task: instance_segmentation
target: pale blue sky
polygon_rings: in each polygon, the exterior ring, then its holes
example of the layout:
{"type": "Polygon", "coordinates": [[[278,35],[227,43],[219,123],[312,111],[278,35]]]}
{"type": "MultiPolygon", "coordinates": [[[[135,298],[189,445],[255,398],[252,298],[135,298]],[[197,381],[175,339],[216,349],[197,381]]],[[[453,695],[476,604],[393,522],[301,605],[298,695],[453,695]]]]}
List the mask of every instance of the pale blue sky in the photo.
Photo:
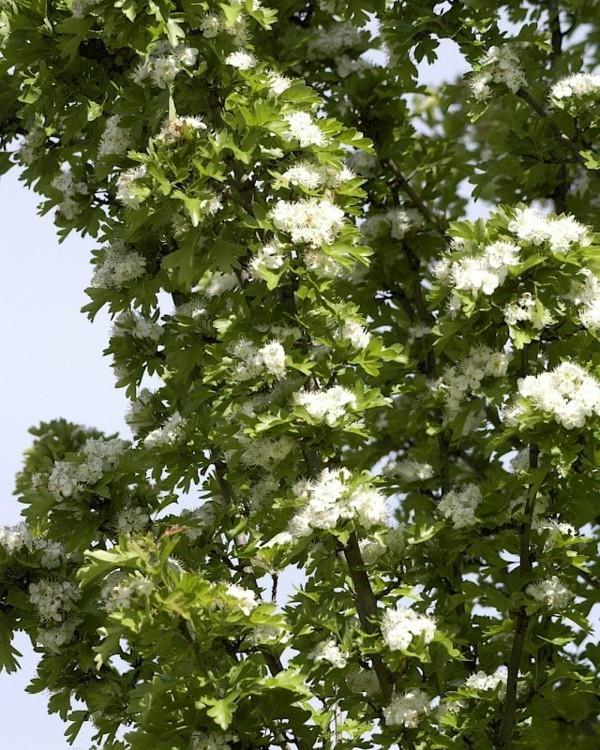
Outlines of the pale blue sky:
{"type": "MultiPolygon", "coordinates": [[[[0,300],[0,382],[6,395],[0,441],[1,468],[0,475],[0,525],[18,522],[20,507],[12,493],[14,475],[20,466],[22,453],[31,443],[28,427],[43,420],[61,417],[108,431],[128,433],[123,418],[127,405],[122,391],[116,391],[109,361],[101,355],[107,343],[110,325],[107,317],[99,315],[93,325],[78,311],[86,301],[84,291],[90,277],[89,259],[93,241],[73,236],[59,246],[51,216],[37,217],[37,197],[18,182],[15,170],[0,178],[0,215],[5,238],[3,252],[3,294],[0,300]]],[[[35,656],[24,638],[18,638],[17,645],[24,654],[21,671],[14,675],[0,674],[0,702],[2,706],[2,750],[65,750],[68,746],[63,736],[64,726],[57,716],[47,716],[45,695],[26,695],[25,688],[35,669],[35,656]]],[[[422,83],[435,83],[468,69],[453,45],[446,43],[440,60],[432,66],[422,66],[422,83]]],[[[75,746],[78,750],[89,750],[89,734],[82,734],[75,746]]]]}

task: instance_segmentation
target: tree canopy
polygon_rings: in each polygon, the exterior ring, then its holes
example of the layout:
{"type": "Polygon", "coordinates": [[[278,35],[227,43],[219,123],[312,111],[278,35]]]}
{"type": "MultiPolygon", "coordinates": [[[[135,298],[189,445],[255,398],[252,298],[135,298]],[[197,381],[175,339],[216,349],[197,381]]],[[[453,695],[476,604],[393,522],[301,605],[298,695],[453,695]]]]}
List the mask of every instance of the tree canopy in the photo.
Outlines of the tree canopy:
{"type": "Polygon", "coordinates": [[[232,0],[4,0],[0,8],[0,171],[17,165],[64,237],[73,232],[96,240],[86,313],[92,318],[104,307],[115,319],[106,353],[129,400],[132,441],[59,420],[37,426],[16,483],[24,523],[0,530],[0,668],[17,669],[13,632],[26,631],[41,659],[30,691],[50,691],[49,710],[62,716],[71,743],[85,723],[93,726],[95,748],[111,750],[218,750],[223,748],[537,750],[566,745],[576,750],[597,750],[600,740],[599,647],[590,636],[600,581],[597,558],[600,407],[600,240],[597,227],[600,114],[600,5],[594,0],[488,2],[232,0]],[[418,64],[434,61],[448,40],[456,45],[470,72],[436,88],[419,85],[418,64]],[[467,220],[473,198],[490,209],[488,219],[467,220]]]}

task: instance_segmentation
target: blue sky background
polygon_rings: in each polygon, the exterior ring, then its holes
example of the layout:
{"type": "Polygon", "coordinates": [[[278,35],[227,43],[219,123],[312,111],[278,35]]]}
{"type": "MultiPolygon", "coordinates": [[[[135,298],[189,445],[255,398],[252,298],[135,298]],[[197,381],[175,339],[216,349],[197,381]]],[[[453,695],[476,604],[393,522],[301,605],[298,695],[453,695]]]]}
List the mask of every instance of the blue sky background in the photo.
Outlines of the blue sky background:
{"type": "MultiPolygon", "coordinates": [[[[110,432],[129,434],[123,419],[127,406],[123,392],[116,390],[109,360],[101,355],[108,340],[110,321],[100,314],[92,325],[79,311],[87,300],[83,290],[88,284],[91,274],[89,260],[94,241],[73,236],[59,246],[51,216],[37,217],[37,197],[20,183],[15,169],[0,178],[0,213],[4,235],[2,262],[3,293],[0,299],[0,381],[4,391],[3,428],[0,434],[0,524],[12,524],[19,521],[20,506],[12,495],[14,476],[20,467],[22,454],[30,444],[29,427],[43,420],[61,417],[110,432]]],[[[24,653],[21,671],[12,675],[0,674],[0,704],[2,708],[1,750],[66,750],[68,746],[63,736],[64,726],[58,717],[47,715],[45,695],[27,695],[24,690],[35,671],[36,657],[26,639],[19,637],[15,645],[24,653]]],[[[445,42],[437,63],[421,68],[421,83],[432,84],[449,79],[468,69],[453,43],[445,42]]],[[[89,733],[82,733],[74,746],[78,750],[90,748],[89,733]]],[[[473,216],[485,212],[473,206],[473,216]]]]}

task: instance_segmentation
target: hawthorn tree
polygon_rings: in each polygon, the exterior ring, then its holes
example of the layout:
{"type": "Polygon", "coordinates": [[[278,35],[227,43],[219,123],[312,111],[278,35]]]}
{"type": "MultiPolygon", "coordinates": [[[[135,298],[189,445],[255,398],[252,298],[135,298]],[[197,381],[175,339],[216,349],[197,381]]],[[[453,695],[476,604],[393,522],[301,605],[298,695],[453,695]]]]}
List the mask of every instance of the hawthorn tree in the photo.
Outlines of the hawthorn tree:
{"type": "Polygon", "coordinates": [[[131,442],[60,420],[32,429],[34,440],[15,483],[25,520],[0,532],[0,665],[10,672],[18,667],[12,634],[24,630],[41,658],[30,691],[50,691],[49,709],[65,719],[70,743],[85,723],[93,724],[95,747],[107,750],[195,750],[229,748],[548,749],[596,750],[599,746],[598,647],[589,636],[600,580],[595,553],[600,456],[594,443],[600,427],[600,250],[597,223],[600,114],[600,5],[590,0],[431,2],[248,0],[3,0],[0,16],[0,167],[21,166],[23,181],[42,196],[41,212],[53,211],[61,238],[73,231],[97,239],[87,314],[108,308],[115,322],[108,348],[118,385],[130,399],[131,442]],[[453,40],[472,71],[436,90],[418,85],[417,63],[435,60],[443,40],[453,40]],[[469,188],[490,208],[488,220],[466,221],[469,188]]]}

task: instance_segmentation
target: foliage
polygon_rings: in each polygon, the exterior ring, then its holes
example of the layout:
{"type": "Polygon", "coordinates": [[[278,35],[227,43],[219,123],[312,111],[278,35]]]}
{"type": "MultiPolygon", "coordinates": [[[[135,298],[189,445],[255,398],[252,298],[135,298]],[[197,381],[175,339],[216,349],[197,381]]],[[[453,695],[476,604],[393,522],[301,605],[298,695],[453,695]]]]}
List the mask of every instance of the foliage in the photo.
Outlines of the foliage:
{"type": "Polygon", "coordinates": [[[549,741],[581,750],[598,748],[598,648],[589,637],[600,580],[596,558],[600,412],[600,244],[597,227],[599,3],[575,0],[493,3],[282,1],[270,8],[254,0],[6,0],[0,13],[0,170],[20,164],[24,181],[42,196],[41,212],[53,211],[61,238],[73,231],[97,239],[87,314],[107,308],[116,320],[108,348],[117,382],[131,401],[132,442],[60,421],[39,426],[16,483],[25,522],[0,531],[0,667],[17,669],[12,632],[26,631],[41,657],[30,691],[50,691],[49,709],[66,721],[69,742],[90,722],[96,748],[122,750],[281,747],[287,748],[546,749],[549,741]],[[418,82],[421,61],[433,62],[451,40],[472,70],[456,81],[428,88],[418,82]],[[466,221],[468,187],[490,208],[487,220],[466,221]]]}

